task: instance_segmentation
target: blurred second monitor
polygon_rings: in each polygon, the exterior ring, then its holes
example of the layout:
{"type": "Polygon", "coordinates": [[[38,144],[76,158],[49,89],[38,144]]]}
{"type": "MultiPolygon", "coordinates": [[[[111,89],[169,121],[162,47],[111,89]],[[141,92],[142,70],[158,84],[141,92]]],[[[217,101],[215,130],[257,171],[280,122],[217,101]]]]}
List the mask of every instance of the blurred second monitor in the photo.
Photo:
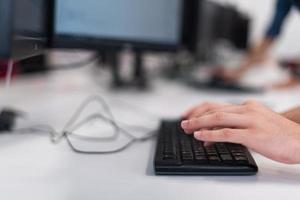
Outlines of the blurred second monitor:
{"type": "Polygon", "coordinates": [[[49,16],[49,12],[50,0],[1,0],[0,3],[0,58],[5,60],[10,59],[23,59],[35,55],[42,53],[45,48],[47,44],[49,23],[48,24],[49,16]]]}
{"type": "Polygon", "coordinates": [[[248,42],[250,27],[250,20],[248,16],[244,14],[237,10],[234,6],[225,4],[225,5],[213,1],[205,0],[195,0],[197,9],[193,12],[196,12],[195,17],[196,19],[193,24],[191,29],[194,34],[191,41],[188,46],[198,59],[209,60],[214,58],[213,52],[215,47],[218,48],[218,44],[226,42],[228,44],[237,49],[244,50],[248,49],[248,42]]]}

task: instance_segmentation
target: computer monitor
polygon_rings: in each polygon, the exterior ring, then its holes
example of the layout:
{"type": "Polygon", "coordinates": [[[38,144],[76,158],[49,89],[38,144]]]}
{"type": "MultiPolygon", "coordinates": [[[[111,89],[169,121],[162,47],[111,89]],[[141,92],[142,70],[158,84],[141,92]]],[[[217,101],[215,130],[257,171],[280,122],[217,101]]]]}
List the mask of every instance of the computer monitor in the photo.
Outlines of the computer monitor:
{"type": "Polygon", "coordinates": [[[46,47],[48,35],[48,12],[50,0],[1,0],[0,3],[0,59],[21,59],[35,55],[40,54],[45,47],[46,47]]]}
{"type": "Polygon", "coordinates": [[[248,44],[250,21],[249,17],[239,11],[235,6],[229,5],[224,5],[220,10],[218,13],[218,17],[216,22],[217,26],[215,26],[215,31],[217,34],[217,38],[220,40],[226,41],[228,42],[234,47],[241,50],[247,50],[248,44]]]}
{"type": "Polygon", "coordinates": [[[181,45],[182,33],[182,28],[183,8],[184,0],[84,0],[54,0],[53,11],[52,35],[51,42],[52,47],[61,48],[78,48],[102,50],[115,49],[119,49],[129,45],[132,49],[142,50],[175,50],[181,45]]]}
{"type": "Polygon", "coordinates": [[[224,44],[224,42],[238,49],[244,50],[247,48],[249,33],[249,21],[251,20],[241,13],[233,6],[221,4],[219,2],[204,0],[192,0],[197,2],[194,7],[198,8],[194,10],[195,20],[192,26],[192,31],[188,36],[190,39],[189,46],[192,46],[191,51],[196,58],[201,61],[213,61],[215,58],[215,51],[219,44],[224,44]]]}
{"type": "Polygon", "coordinates": [[[201,60],[209,60],[211,56],[212,51],[214,50],[214,46],[219,38],[218,37],[219,32],[217,30],[216,32],[216,27],[222,26],[216,22],[219,17],[219,14],[222,10],[222,6],[218,3],[213,1],[201,0],[201,1],[198,6],[197,19],[197,21],[195,33],[196,33],[196,38],[194,42],[195,44],[195,52],[194,50],[195,57],[201,60]]]}

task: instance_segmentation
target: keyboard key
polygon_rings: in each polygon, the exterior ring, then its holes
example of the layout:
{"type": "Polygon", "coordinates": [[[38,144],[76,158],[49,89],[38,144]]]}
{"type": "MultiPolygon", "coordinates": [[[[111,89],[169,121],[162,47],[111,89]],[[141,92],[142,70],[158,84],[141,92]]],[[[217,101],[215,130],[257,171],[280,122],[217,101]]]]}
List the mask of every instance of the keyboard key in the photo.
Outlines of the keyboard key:
{"type": "Polygon", "coordinates": [[[176,155],[172,152],[164,152],[163,154],[165,155],[174,156],[176,155]]]}
{"type": "Polygon", "coordinates": [[[209,162],[213,164],[220,164],[221,162],[220,158],[217,156],[208,156],[209,162]]]}
{"type": "Polygon", "coordinates": [[[193,156],[182,156],[182,160],[185,161],[193,161],[193,156]]]}
{"type": "Polygon", "coordinates": [[[218,150],[219,154],[229,154],[229,151],[227,150],[218,150]]]}
{"type": "Polygon", "coordinates": [[[210,156],[218,156],[217,152],[208,152],[207,155],[210,156]]]}
{"type": "Polygon", "coordinates": [[[205,156],[195,156],[195,159],[197,163],[207,163],[208,161],[207,157],[205,156]]]}
{"type": "Polygon", "coordinates": [[[245,154],[243,153],[232,153],[234,157],[240,157],[238,156],[245,157],[245,154]]]}
{"type": "Polygon", "coordinates": [[[233,154],[242,153],[244,153],[243,150],[239,149],[240,150],[235,149],[237,150],[233,150],[229,151],[233,154]]]}
{"type": "Polygon", "coordinates": [[[231,155],[229,154],[221,154],[220,156],[223,162],[225,163],[229,163],[233,161],[233,159],[231,155]]]}
{"type": "Polygon", "coordinates": [[[236,157],[234,157],[236,162],[239,164],[247,164],[248,163],[248,159],[246,157],[238,156],[236,157]]]}
{"type": "Polygon", "coordinates": [[[205,152],[195,152],[195,156],[206,156],[205,152]]]}
{"type": "Polygon", "coordinates": [[[164,155],[163,159],[166,160],[172,160],[176,158],[174,155],[164,155]]]}

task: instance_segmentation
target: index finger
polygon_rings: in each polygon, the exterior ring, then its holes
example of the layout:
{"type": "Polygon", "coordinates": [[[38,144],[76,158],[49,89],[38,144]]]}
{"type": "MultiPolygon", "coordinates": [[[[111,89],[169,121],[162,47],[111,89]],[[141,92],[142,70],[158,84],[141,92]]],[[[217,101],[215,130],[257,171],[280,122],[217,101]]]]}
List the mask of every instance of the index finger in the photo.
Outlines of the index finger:
{"type": "Polygon", "coordinates": [[[226,103],[221,104],[215,103],[204,103],[202,104],[194,107],[186,112],[183,116],[186,119],[188,119],[200,116],[205,113],[217,108],[226,107],[224,106],[228,106],[231,104],[224,104],[226,103]]]}
{"type": "Polygon", "coordinates": [[[206,115],[200,117],[182,121],[181,125],[185,132],[190,133],[202,129],[209,129],[217,127],[229,127],[229,128],[233,127],[246,128],[251,125],[250,124],[249,119],[250,118],[245,115],[232,113],[220,112],[210,114],[206,115]]]}

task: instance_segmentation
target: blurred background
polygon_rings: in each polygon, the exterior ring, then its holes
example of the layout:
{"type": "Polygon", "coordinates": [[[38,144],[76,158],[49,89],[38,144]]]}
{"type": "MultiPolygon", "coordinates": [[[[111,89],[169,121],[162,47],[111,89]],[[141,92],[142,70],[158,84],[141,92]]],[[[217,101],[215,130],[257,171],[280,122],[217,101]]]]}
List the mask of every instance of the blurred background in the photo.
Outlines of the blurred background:
{"type": "MultiPolygon", "coordinates": [[[[251,16],[252,22],[251,28],[250,37],[251,42],[256,42],[262,38],[265,32],[267,27],[271,21],[275,6],[276,2],[275,0],[269,0],[261,1],[255,0],[251,1],[241,0],[232,0],[228,1],[217,1],[220,2],[229,2],[235,5],[247,13],[251,16]]],[[[294,42],[297,41],[297,35],[299,34],[300,28],[297,24],[299,21],[299,14],[295,8],[290,14],[284,26],[285,27],[279,40],[272,51],[273,55],[278,58],[295,57],[299,56],[299,50],[298,45],[294,42]]]]}
{"type": "Polygon", "coordinates": [[[297,103],[280,98],[298,98],[299,84],[300,52],[298,38],[300,32],[298,6],[298,2],[279,0],[250,1],[242,0],[163,0],[127,0],[103,1],[89,0],[83,2],[79,0],[39,0],[13,1],[3,0],[0,5],[1,10],[0,25],[4,28],[0,36],[0,74],[3,91],[3,107],[7,101],[13,106],[23,101],[31,87],[39,88],[35,94],[47,95],[47,87],[52,87],[60,91],[66,90],[71,93],[81,91],[87,94],[105,90],[109,95],[127,94],[133,104],[149,103],[140,107],[156,107],[161,112],[162,100],[157,100],[153,105],[148,101],[133,101],[137,96],[143,94],[145,99],[154,99],[162,97],[167,103],[172,96],[169,92],[174,91],[173,99],[179,97],[187,99],[180,104],[175,101],[173,106],[179,109],[169,110],[168,116],[177,116],[190,106],[200,101],[225,101],[237,104],[249,98],[257,99],[268,104],[278,111],[290,107],[297,103]],[[286,102],[285,106],[275,102],[286,102]],[[161,96],[155,94],[161,92],[161,96]]]}

